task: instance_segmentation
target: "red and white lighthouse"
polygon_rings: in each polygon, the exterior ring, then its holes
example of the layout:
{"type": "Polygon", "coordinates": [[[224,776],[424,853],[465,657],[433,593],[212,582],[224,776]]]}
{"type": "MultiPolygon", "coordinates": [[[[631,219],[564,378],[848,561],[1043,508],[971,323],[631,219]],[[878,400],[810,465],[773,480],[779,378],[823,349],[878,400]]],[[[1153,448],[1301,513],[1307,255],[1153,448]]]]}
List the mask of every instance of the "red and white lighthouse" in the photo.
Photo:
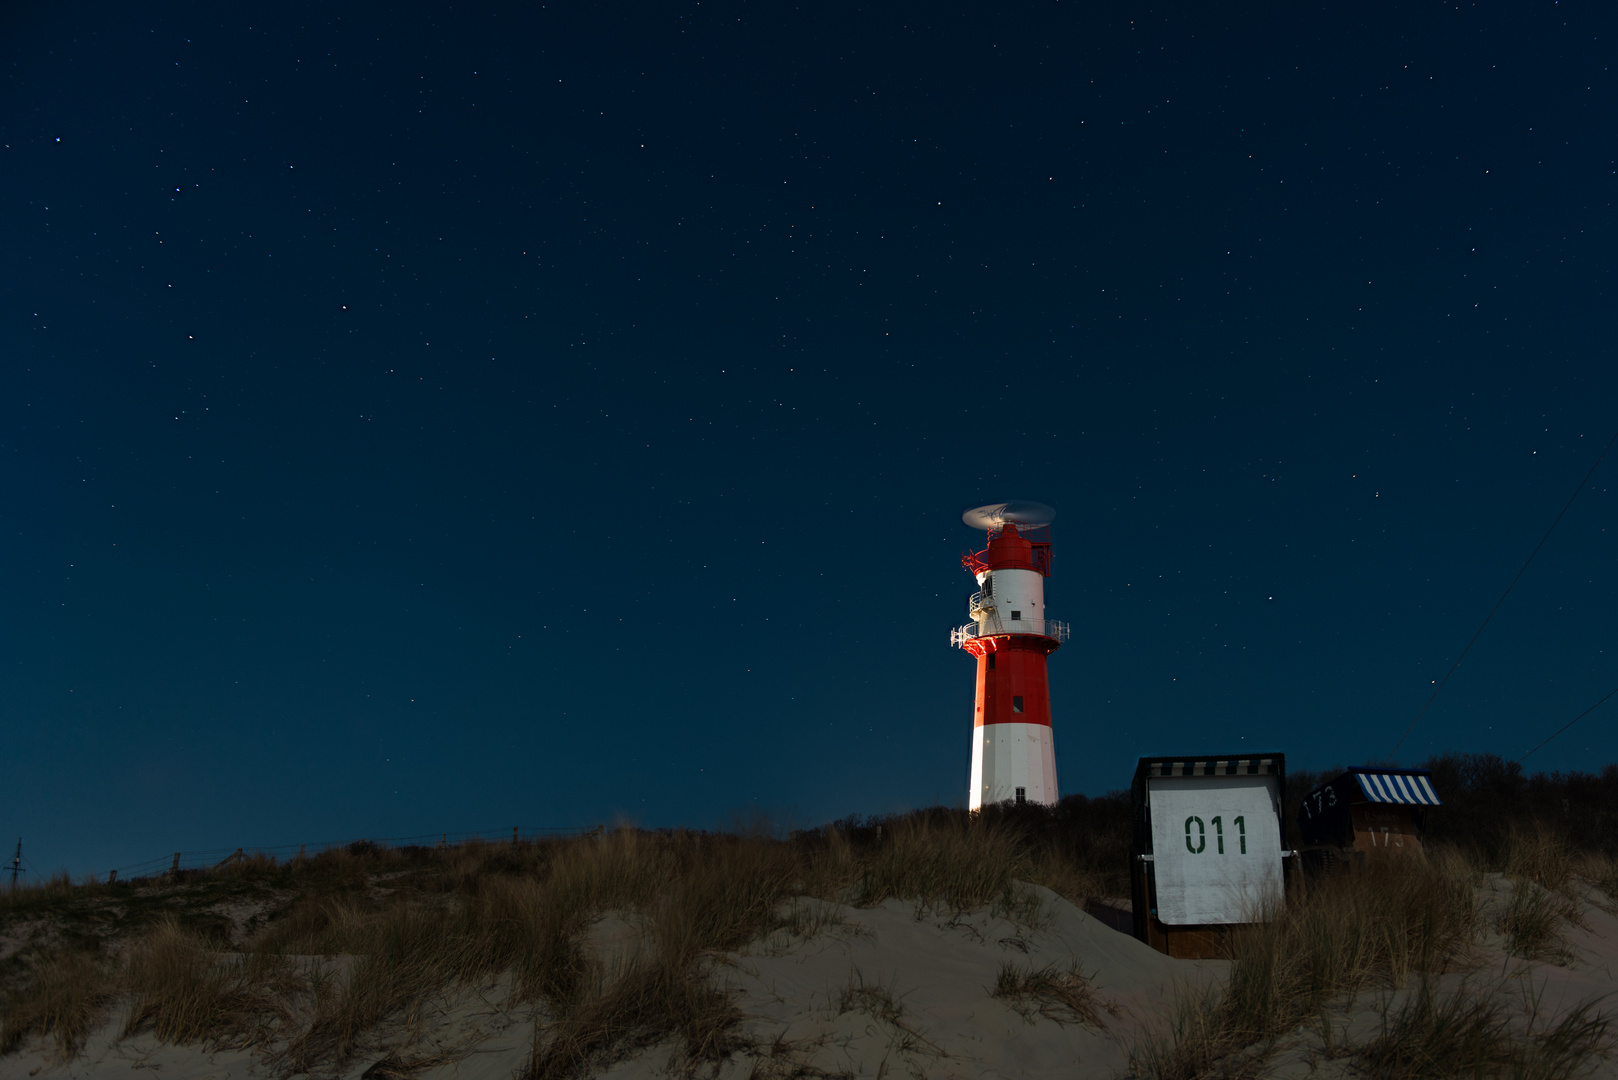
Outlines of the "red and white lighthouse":
{"type": "Polygon", "coordinates": [[[1068,624],[1048,618],[1043,585],[1051,570],[1050,526],[1056,511],[1038,502],[1015,501],[981,506],[963,513],[964,523],[987,531],[987,548],[962,556],[962,564],[980,586],[968,603],[973,621],[951,632],[951,643],[976,657],[977,675],[969,808],[1006,801],[1054,804],[1058,799],[1046,657],[1070,637],[1068,624]]]}

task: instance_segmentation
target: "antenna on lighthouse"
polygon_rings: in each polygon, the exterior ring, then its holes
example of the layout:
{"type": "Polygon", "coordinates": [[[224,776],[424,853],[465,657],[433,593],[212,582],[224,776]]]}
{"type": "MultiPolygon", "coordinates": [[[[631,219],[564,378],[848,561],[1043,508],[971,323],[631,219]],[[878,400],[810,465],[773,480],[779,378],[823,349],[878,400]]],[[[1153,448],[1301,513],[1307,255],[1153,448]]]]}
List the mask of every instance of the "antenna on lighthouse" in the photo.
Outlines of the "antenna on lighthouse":
{"type": "Polygon", "coordinates": [[[1021,527],[1036,528],[1048,526],[1053,522],[1056,515],[1055,509],[1043,503],[1027,500],[1014,500],[1005,502],[986,504],[968,509],[962,515],[963,522],[973,528],[997,533],[1008,523],[1021,527]]]}

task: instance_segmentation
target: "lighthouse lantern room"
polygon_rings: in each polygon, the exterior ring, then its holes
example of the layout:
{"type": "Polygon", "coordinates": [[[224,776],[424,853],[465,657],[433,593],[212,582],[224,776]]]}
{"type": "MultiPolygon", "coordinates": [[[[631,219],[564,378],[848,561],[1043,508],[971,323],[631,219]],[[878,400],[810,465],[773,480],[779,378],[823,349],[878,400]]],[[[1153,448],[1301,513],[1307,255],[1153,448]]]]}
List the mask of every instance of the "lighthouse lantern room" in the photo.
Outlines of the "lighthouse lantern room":
{"type": "Polygon", "coordinates": [[[951,631],[951,643],[976,657],[977,674],[969,806],[972,810],[1003,801],[1055,804],[1058,800],[1046,658],[1070,635],[1067,623],[1048,618],[1043,585],[1051,570],[1050,526],[1056,511],[1038,502],[1016,501],[975,507],[962,515],[966,525],[986,530],[988,541],[984,550],[962,556],[962,565],[979,585],[969,602],[970,623],[951,631]]]}

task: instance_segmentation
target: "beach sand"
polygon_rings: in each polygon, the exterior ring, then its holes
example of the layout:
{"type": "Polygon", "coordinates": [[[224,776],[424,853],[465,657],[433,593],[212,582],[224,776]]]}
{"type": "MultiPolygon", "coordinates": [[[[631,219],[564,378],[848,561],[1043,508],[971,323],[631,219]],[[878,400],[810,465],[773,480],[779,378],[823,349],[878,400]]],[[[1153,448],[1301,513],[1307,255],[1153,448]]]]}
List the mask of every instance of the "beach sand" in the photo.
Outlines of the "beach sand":
{"type": "MultiPolygon", "coordinates": [[[[745,1018],[737,1034],[753,1049],[737,1053],[717,1071],[722,1078],[806,1077],[1057,1078],[1118,1076],[1126,1071],[1136,1042],[1171,1016],[1177,999],[1220,983],[1229,969],[1226,961],[1181,961],[1165,957],[1043,888],[1039,916],[1020,922],[985,911],[951,917],[896,900],[865,909],[799,899],[801,922],[817,926],[804,937],[781,931],[716,960],[713,978],[731,989],[745,1018]],[[1093,989],[1094,1019],[991,995],[1007,963],[1023,970],[1079,971],[1093,989]]],[[[408,1027],[401,1021],[375,1030],[342,1077],[413,1075],[424,1080],[511,1080],[532,1060],[535,1007],[511,1000],[507,978],[447,993],[408,1027]]],[[[1590,896],[1580,925],[1567,929],[1561,964],[1508,958],[1497,939],[1484,937],[1469,973],[1443,976],[1445,989],[1461,983],[1509,998],[1516,1011],[1535,1006],[1547,1018],[1618,989],[1618,917],[1590,896]]],[[[191,1080],[286,1075],[261,1053],[160,1044],[149,1035],[118,1039],[123,1019],[116,1008],[76,1058],[62,1062],[49,1042],[39,1038],[0,1060],[0,1080],[133,1077],[191,1080]]],[[[1351,1076],[1347,1059],[1329,1053],[1316,1027],[1283,1038],[1262,1072],[1289,1080],[1351,1076]]],[[[1408,990],[1368,992],[1327,1012],[1340,1041],[1360,1044],[1378,1033],[1385,1010],[1397,1007],[1408,990]]],[[[608,974],[633,960],[642,942],[636,923],[610,915],[596,923],[589,938],[608,974]]],[[[640,1080],[682,1074],[676,1045],[654,1046],[598,1071],[603,1079],[640,1080]]],[[[1491,875],[1480,890],[1487,904],[1502,904],[1512,885],[1491,875]]],[[[1618,1064],[1602,1060],[1590,1075],[1618,1077],[1618,1064]]]]}

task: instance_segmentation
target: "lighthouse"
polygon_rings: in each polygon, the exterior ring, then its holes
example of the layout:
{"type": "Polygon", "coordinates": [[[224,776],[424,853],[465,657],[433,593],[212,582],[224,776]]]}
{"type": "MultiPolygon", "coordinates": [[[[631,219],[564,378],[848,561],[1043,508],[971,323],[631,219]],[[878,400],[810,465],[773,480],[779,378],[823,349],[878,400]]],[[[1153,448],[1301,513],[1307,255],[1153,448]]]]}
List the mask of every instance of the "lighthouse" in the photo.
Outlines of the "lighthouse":
{"type": "Polygon", "coordinates": [[[1068,624],[1048,618],[1043,588],[1051,568],[1050,526],[1056,511],[1040,502],[1014,501],[976,507],[963,513],[963,522],[988,534],[985,549],[962,556],[962,565],[979,586],[967,605],[972,622],[951,631],[951,644],[973,655],[977,668],[969,808],[1006,801],[1055,804],[1059,799],[1052,734],[1047,657],[1069,638],[1068,624]]]}

